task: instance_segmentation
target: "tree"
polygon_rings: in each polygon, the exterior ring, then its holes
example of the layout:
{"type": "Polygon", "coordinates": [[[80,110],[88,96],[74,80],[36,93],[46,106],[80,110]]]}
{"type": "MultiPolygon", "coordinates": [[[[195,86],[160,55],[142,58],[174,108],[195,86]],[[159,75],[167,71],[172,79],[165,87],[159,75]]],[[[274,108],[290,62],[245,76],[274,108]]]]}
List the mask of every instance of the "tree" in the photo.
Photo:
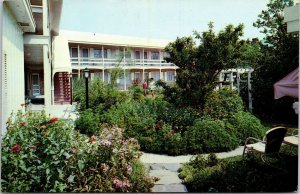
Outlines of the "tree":
{"type": "Polygon", "coordinates": [[[290,6],[294,5],[292,0],[271,0],[267,5],[267,10],[263,10],[258,16],[257,20],[253,25],[261,29],[261,32],[265,34],[265,38],[260,43],[262,55],[254,68],[253,79],[253,83],[254,113],[266,120],[278,120],[286,117],[285,122],[290,118],[295,118],[295,115],[291,106],[294,99],[287,97],[278,100],[274,100],[274,93],[273,84],[282,78],[297,67],[298,67],[299,43],[299,38],[298,34],[292,33],[287,33],[286,25],[283,20],[284,19],[283,12],[284,7],[290,6]]]}
{"type": "Polygon", "coordinates": [[[116,87],[117,85],[117,79],[122,78],[126,78],[129,72],[129,71],[121,67],[123,61],[124,62],[125,60],[126,66],[128,66],[132,64],[131,55],[131,49],[127,48],[125,51],[125,52],[118,50],[117,50],[115,54],[116,64],[114,68],[110,69],[109,70],[110,75],[111,73],[111,77],[110,82],[112,87],[116,87]]]}
{"type": "Polygon", "coordinates": [[[243,35],[243,25],[241,24],[235,27],[233,25],[229,25],[223,30],[218,33],[218,34],[214,32],[213,24],[212,22],[208,24],[208,31],[200,33],[195,31],[194,33],[195,39],[191,37],[185,37],[177,38],[175,41],[168,44],[165,49],[170,55],[165,61],[174,63],[179,67],[176,79],[177,88],[167,88],[167,93],[176,93],[177,98],[181,99],[179,103],[182,105],[202,109],[206,96],[214,89],[217,84],[216,81],[221,70],[236,67],[241,63],[241,49],[245,42],[239,38],[243,35]],[[200,45],[196,45],[196,40],[200,41],[200,45]]]}

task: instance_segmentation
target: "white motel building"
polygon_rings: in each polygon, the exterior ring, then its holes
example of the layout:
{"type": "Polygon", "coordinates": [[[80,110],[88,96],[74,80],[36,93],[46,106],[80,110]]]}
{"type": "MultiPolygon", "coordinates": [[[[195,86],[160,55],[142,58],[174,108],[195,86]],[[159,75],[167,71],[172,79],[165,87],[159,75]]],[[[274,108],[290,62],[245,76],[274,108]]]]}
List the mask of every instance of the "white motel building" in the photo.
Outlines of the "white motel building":
{"type": "Polygon", "coordinates": [[[3,0],[1,4],[2,28],[1,32],[2,40],[1,44],[0,93],[0,123],[2,134],[4,134],[6,129],[6,122],[11,113],[15,113],[19,110],[25,111],[25,105],[28,100],[33,104],[37,103],[36,110],[44,110],[53,116],[60,117],[64,115],[64,110],[69,109],[72,105],[71,92],[71,85],[72,79],[78,79],[83,76],[83,69],[88,68],[90,71],[90,79],[99,78],[106,82],[110,82],[110,68],[119,67],[124,70],[124,75],[117,81],[119,89],[126,90],[132,85],[137,84],[141,84],[144,79],[153,77],[156,80],[161,79],[167,82],[174,82],[177,68],[174,64],[165,62],[164,57],[168,54],[164,51],[164,47],[171,41],[154,40],[139,38],[67,31],[60,31],[59,26],[62,8],[63,0],[3,0]]]}

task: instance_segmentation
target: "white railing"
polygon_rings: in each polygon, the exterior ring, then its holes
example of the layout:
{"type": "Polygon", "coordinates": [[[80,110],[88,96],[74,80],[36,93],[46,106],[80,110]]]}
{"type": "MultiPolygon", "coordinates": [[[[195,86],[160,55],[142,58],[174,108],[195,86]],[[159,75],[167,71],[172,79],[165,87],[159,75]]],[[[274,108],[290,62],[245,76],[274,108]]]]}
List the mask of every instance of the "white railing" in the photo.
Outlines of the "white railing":
{"type": "MultiPolygon", "coordinates": [[[[122,60],[113,59],[109,58],[95,58],[79,57],[81,58],[75,57],[71,57],[71,62],[72,66],[87,66],[112,67],[118,65],[122,66],[124,65],[124,61],[122,60]]],[[[126,59],[125,65],[128,66],[139,66],[143,67],[143,66],[147,67],[151,66],[162,67],[166,67],[170,66],[175,67],[175,64],[171,63],[167,63],[166,61],[160,60],[151,60],[133,59],[126,59]]]]}

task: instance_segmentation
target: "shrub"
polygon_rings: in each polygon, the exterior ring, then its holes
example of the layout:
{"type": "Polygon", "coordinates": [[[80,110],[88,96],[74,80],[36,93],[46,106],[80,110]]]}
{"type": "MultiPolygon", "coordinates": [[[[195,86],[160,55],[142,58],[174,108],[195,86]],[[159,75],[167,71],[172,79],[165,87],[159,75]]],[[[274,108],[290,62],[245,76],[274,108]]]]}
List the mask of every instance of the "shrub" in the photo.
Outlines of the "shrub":
{"type": "Polygon", "coordinates": [[[79,113],[79,117],[75,122],[75,129],[79,130],[81,133],[85,134],[92,135],[100,131],[100,123],[99,114],[95,114],[91,109],[86,109],[88,110],[80,111],[79,113]]]}
{"type": "Polygon", "coordinates": [[[236,112],[244,110],[243,109],[243,102],[240,96],[234,91],[225,88],[218,91],[213,91],[206,99],[206,101],[204,105],[203,114],[204,116],[208,116],[215,119],[226,119],[236,112]]]}
{"type": "Polygon", "coordinates": [[[132,99],[137,100],[143,100],[144,98],[144,89],[140,86],[132,86],[130,87],[129,88],[129,93],[131,94],[132,98],[132,99]]]}
{"type": "Polygon", "coordinates": [[[182,168],[181,166],[179,177],[183,179],[184,184],[186,185],[189,192],[239,192],[237,193],[246,192],[292,192],[297,190],[298,182],[297,174],[298,158],[296,155],[285,155],[284,152],[281,158],[271,165],[267,165],[258,157],[252,157],[246,160],[239,156],[223,159],[214,160],[215,162],[211,163],[212,158],[205,159],[204,157],[199,156],[187,163],[182,168]]]}
{"type": "Polygon", "coordinates": [[[123,137],[123,130],[116,127],[109,128],[103,125],[103,131],[97,136],[88,137],[72,130],[72,126],[66,121],[60,120],[56,118],[49,118],[43,113],[28,113],[24,114],[19,112],[14,120],[9,120],[7,134],[4,136],[2,146],[2,177],[1,184],[3,192],[134,192],[149,192],[154,183],[138,160],[140,155],[138,142],[134,139],[127,139],[123,137]]]}
{"type": "MultiPolygon", "coordinates": [[[[89,82],[89,108],[90,108],[94,110],[95,109],[100,105],[104,111],[108,110],[113,106],[121,102],[125,101],[130,98],[129,97],[128,93],[123,91],[119,91],[109,84],[105,83],[103,83],[101,79],[98,78],[94,80],[89,82]]],[[[79,101],[81,106],[78,108],[81,110],[85,110],[85,106],[86,98],[84,81],[85,80],[81,79],[73,83],[75,84],[74,89],[74,100],[79,101]]]]}
{"type": "Polygon", "coordinates": [[[205,119],[201,120],[196,120],[193,126],[188,129],[185,133],[186,144],[189,151],[189,153],[204,153],[215,152],[228,151],[233,149],[238,146],[238,141],[236,137],[232,136],[226,132],[225,125],[222,121],[216,120],[205,119]]]}
{"type": "Polygon", "coordinates": [[[262,139],[263,136],[267,129],[261,124],[260,120],[250,113],[248,112],[246,112],[240,111],[236,113],[227,121],[231,124],[235,131],[235,133],[240,142],[240,144],[243,144],[246,139],[247,138],[251,136],[251,137],[255,137],[261,139],[262,139]]]}

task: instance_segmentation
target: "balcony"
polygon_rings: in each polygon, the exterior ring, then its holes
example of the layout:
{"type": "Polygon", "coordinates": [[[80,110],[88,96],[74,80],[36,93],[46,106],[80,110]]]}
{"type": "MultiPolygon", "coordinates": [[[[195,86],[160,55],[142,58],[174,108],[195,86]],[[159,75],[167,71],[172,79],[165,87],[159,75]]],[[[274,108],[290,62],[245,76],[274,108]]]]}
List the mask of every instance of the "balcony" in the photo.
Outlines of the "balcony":
{"type": "Polygon", "coordinates": [[[114,59],[108,58],[89,58],[83,57],[77,58],[79,57],[74,57],[72,58],[71,59],[71,63],[73,68],[84,66],[84,67],[88,66],[92,67],[105,68],[111,68],[119,66],[119,67],[132,68],[173,68],[173,69],[178,67],[175,64],[171,63],[167,63],[166,61],[160,60],[152,60],[132,59],[126,59],[125,66],[123,60],[122,61],[114,59]]]}
{"type": "Polygon", "coordinates": [[[29,0],[24,0],[12,1],[10,1],[8,0],[4,1],[11,11],[15,18],[17,22],[20,26],[23,31],[26,32],[35,32],[36,28],[36,24],[34,19],[31,7],[29,0]]]}

